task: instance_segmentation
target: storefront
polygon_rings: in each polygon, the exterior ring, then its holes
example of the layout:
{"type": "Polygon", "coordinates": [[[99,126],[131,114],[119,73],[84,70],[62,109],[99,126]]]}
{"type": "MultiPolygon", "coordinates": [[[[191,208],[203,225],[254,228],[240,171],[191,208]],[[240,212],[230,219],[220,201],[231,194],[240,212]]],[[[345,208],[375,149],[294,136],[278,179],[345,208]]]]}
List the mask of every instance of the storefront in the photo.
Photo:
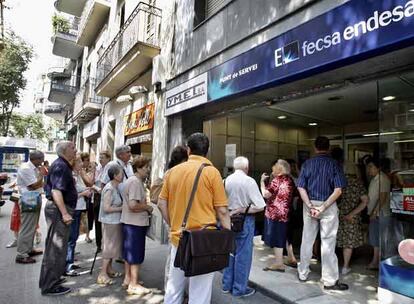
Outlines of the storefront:
{"type": "Polygon", "coordinates": [[[133,155],[144,155],[152,159],[152,141],[153,137],[154,117],[154,105],[153,103],[144,107],[125,116],[124,120],[125,130],[124,128],[125,144],[130,146],[133,155]]]}
{"type": "Polygon", "coordinates": [[[401,0],[387,1],[362,1],[352,0],[221,64],[167,91],[166,114],[173,121],[181,118],[183,138],[195,131],[204,131],[212,140],[209,157],[224,176],[234,155],[245,155],[250,160],[252,174],[257,180],[262,172],[269,172],[272,161],[281,158],[295,160],[299,165],[313,154],[312,140],[318,135],[327,135],[331,140],[332,146],[342,147],[346,160],[359,165],[366,154],[383,160],[383,169],[392,179],[391,201],[384,211],[393,211],[381,227],[381,261],[379,281],[379,295],[381,303],[412,303],[414,296],[413,265],[408,263],[407,252],[414,249],[405,249],[402,240],[414,238],[414,213],[412,207],[412,186],[414,163],[413,143],[414,139],[414,1],[401,0]]]}

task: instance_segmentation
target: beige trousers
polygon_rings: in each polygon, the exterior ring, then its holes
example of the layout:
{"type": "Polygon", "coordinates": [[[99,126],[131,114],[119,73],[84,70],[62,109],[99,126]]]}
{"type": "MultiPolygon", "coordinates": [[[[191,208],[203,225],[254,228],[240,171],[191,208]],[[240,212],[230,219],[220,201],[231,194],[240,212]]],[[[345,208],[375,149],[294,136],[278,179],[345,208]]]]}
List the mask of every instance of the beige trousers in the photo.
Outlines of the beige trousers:
{"type": "MultiPolygon", "coordinates": [[[[338,209],[337,204],[333,203],[329,208],[322,213],[320,219],[315,219],[310,216],[310,211],[307,205],[304,204],[303,211],[303,217],[304,223],[300,253],[300,262],[298,266],[299,279],[306,280],[310,272],[309,266],[312,254],[313,245],[318,232],[320,230],[321,240],[322,277],[322,281],[325,286],[331,286],[335,284],[339,277],[338,262],[335,252],[336,242],[336,238],[339,224],[338,209]]],[[[319,201],[311,201],[314,206],[320,206],[325,202],[319,201]]]]}

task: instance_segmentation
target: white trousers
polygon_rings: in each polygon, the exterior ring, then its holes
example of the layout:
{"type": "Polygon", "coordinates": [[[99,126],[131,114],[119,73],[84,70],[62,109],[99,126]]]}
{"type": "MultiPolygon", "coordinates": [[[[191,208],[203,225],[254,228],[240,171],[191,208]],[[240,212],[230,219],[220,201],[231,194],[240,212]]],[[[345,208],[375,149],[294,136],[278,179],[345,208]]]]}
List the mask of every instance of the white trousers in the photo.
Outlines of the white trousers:
{"type": "MultiPolygon", "coordinates": [[[[299,279],[306,280],[310,271],[309,267],[312,254],[313,245],[318,232],[320,230],[321,240],[322,279],[325,286],[331,286],[335,284],[339,277],[338,262],[335,252],[337,232],[339,224],[338,209],[337,205],[335,202],[322,214],[320,219],[315,219],[310,216],[308,205],[304,204],[303,211],[303,217],[304,223],[300,253],[300,262],[298,266],[299,279]]],[[[320,206],[325,202],[319,201],[311,201],[314,206],[320,206]]]]}
{"type": "Polygon", "coordinates": [[[177,247],[171,245],[170,265],[169,270],[169,274],[164,301],[164,304],[182,304],[183,300],[184,292],[188,279],[189,293],[189,304],[210,304],[211,301],[212,287],[214,276],[214,272],[202,275],[185,278],[184,272],[178,268],[174,267],[174,262],[177,251],[177,247]]]}

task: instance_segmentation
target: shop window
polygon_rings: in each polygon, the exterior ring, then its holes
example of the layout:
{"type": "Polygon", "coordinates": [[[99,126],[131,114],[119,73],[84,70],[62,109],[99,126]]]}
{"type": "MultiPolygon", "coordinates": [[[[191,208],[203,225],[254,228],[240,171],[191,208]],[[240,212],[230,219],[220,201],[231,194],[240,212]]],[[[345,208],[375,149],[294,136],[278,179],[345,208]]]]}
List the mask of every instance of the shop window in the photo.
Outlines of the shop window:
{"type": "Polygon", "coordinates": [[[414,111],[414,71],[413,71],[378,81],[380,120],[380,133],[379,140],[383,147],[380,152],[381,160],[381,169],[386,175],[379,187],[379,191],[384,188],[385,184],[390,184],[390,195],[383,203],[378,214],[380,241],[380,287],[379,294],[380,302],[383,297],[394,298],[393,303],[409,303],[397,299],[401,297],[414,298],[414,284],[412,280],[414,276],[414,261],[413,257],[414,247],[414,111]]]}

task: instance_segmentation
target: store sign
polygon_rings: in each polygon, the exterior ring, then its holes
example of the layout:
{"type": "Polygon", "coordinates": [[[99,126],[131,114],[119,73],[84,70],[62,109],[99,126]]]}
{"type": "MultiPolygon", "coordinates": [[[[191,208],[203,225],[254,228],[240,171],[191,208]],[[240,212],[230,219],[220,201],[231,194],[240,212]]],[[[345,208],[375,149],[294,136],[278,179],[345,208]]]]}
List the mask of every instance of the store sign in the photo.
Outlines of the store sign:
{"type": "MultiPolygon", "coordinates": [[[[386,1],[370,0],[352,0],[254,48],[213,68],[207,72],[208,76],[207,87],[207,98],[208,102],[228,97],[264,89],[344,66],[358,61],[413,44],[414,38],[414,0],[390,0],[386,1]]],[[[179,111],[195,106],[188,103],[188,107],[182,106],[179,111]]],[[[173,91],[178,88],[174,88],[166,93],[173,91]]]]}
{"type": "Polygon", "coordinates": [[[100,119],[99,121],[100,116],[96,117],[96,118],[84,125],[83,130],[83,138],[87,138],[97,134],[98,132],[99,134],[99,125],[100,119]]]}
{"type": "Polygon", "coordinates": [[[391,195],[390,206],[391,209],[393,213],[397,213],[414,215],[414,188],[410,188],[406,187],[408,188],[403,188],[403,191],[392,191],[391,195]]]}
{"type": "Polygon", "coordinates": [[[196,106],[203,104],[207,102],[207,73],[204,73],[166,92],[166,109],[165,114],[166,116],[171,115],[196,106]]]}
{"type": "Polygon", "coordinates": [[[154,103],[146,106],[140,109],[125,116],[125,124],[124,135],[127,136],[131,135],[150,130],[153,128],[154,122],[154,103]]]}

